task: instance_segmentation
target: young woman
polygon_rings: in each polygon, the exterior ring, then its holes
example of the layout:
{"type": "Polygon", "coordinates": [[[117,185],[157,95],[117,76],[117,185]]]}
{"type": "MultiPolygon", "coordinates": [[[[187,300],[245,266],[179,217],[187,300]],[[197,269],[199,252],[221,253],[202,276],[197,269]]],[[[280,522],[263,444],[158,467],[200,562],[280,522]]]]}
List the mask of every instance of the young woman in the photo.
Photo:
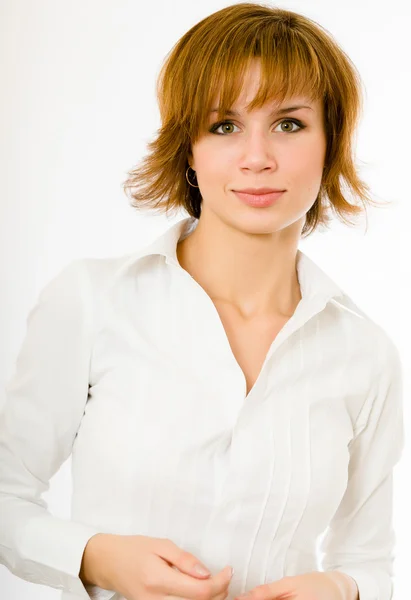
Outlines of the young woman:
{"type": "Polygon", "coordinates": [[[352,142],[361,107],[360,80],[353,64],[327,32],[307,17],[285,10],[247,3],[229,6],[205,18],[186,33],[171,51],[160,75],[158,94],[162,126],[142,166],[130,172],[124,189],[132,189],[133,207],[166,212],[183,208],[189,214],[144,248],[121,258],[75,260],[63,269],[43,290],[31,314],[0,425],[1,501],[0,562],[22,579],[63,590],[63,599],[86,598],[145,600],[173,599],[233,599],[248,591],[254,599],[391,600],[394,539],[392,524],[392,474],[403,448],[401,364],[397,349],[387,334],[356,306],[352,299],[298,247],[299,241],[330,221],[331,210],[343,220],[361,213],[359,205],[348,202],[343,183],[365,207],[373,202],[353,163],[352,142]],[[69,521],[51,515],[41,497],[51,477],[71,454],[73,473],[72,515],[69,521]],[[209,570],[204,573],[194,570],[198,562],[209,570]]]}

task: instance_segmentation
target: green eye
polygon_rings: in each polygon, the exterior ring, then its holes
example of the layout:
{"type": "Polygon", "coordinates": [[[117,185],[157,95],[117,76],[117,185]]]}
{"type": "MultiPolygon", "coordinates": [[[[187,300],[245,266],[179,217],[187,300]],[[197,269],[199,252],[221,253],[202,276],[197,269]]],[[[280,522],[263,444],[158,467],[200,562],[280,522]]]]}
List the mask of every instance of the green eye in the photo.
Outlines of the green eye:
{"type": "MultiPolygon", "coordinates": [[[[297,125],[299,129],[293,129],[289,131],[281,131],[284,133],[296,133],[306,127],[302,122],[296,119],[284,119],[277,125],[281,125],[284,123],[291,123],[297,125]]],[[[237,126],[233,122],[228,120],[224,120],[217,123],[213,125],[210,129],[210,133],[217,133],[217,135],[227,135],[225,133],[216,132],[219,128],[225,125],[230,125],[237,126]]]]}

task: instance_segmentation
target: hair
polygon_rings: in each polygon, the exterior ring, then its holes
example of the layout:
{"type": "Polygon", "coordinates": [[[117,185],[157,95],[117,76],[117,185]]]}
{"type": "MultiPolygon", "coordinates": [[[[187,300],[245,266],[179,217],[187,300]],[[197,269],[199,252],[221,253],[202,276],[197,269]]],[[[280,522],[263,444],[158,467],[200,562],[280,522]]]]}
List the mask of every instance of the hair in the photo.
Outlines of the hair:
{"type": "Polygon", "coordinates": [[[130,171],[122,187],[136,209],[145,208],[166,213],[183,208],[193,217],[200,218],[202,196],[199,188],[189,184],[186,175],[192,145],[207,131],[211,104],[220,92],[218,119],[222,119],[241,93],[243,76],[254,59],[261,59],[261,78],[259,91],[246,110],[261,107],[270,100],[282,101],[296,95],[305,96],[311,100],[322,99],[324,111],[324,124],[327,143],[322,181],[316,201],[307,212],[301,236],[307,237],[320,226],[328,227],[331,210],[347,225],[356,225],[349,219],[366,213],[367,205],[380,205],[370,197],[370,187],[358,176],[353,157],[353,140],[362,107],[361,78],[355,66],[329,33],[316,22],[298,13],[257,3],[237,3],[222,9],[201,20],[182,36],[167,55],[159,74],[156,90],[162,125],[155,140],[148,143],[149,154],[144,157],[140,165],[130,171]],[[346,197],[348,190],[354,195],[354,203],[349,203],[346,197]],[[358,198],[363,208],[355,202],[358,198]]]}

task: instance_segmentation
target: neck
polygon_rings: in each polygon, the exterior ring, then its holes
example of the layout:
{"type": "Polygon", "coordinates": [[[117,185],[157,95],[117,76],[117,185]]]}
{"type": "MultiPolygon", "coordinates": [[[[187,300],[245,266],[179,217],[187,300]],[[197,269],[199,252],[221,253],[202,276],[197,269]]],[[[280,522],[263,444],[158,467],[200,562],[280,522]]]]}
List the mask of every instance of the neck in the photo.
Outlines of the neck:
{"type": "Polygon", "coordinates": [[[189,236],[177,244],[177,257],[180,264],[203,288],[214,302],[233,308],[244,318],[281,316],[290,318],[301,298],[296,266],[299,239],[302,226],[300,222],[282,230],[271,233],[255,233],[257,227],[250,227],[236,228],[211,213],[203,211],[196,228],[189,236]]]}

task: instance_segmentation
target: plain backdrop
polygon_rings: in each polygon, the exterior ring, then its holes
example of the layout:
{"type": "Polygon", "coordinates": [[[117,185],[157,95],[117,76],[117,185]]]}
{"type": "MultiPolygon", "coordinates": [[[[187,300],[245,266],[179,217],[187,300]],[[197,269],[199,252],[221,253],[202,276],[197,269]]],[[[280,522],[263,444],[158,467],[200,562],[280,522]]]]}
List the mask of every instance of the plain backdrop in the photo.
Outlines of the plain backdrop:
{"type": "MultiPolygon", "coordinates": [[[[44,285],[68,262],[79,257],[108,257],[133,251],[188,214],[184,212],[172,219],[162,216],[137,213],[120,187],[128,170],[140,161],[160,122],[155,93],[156,79],[165,56],[178,39],[199,20],[231,3],[218,0],[159,0],[147,3],[140,0],[1,0],[0,5],[0,109],[0,275],[1,279],[0,330],[0,363],[1,405],[5,400],[4,386],[11,374],[25,333],[27,315],[44,285]]],[[[322,0],[287,0],[273,5],[303,13],[328,29],[359,69],[365,89],[364,110],[357,136],[356,153],[361,175],[370,184],[375,199],[391,201],[389,207],[368,210],[368,231],[364,219],[353,229],[335,221],[329,231],[315,234],[299,245],[341,286],[368,315],[385,329],[400,349],[404,367],[404,410],[407,434],[410,430],[409,404],[410,270],[409,262],[410,184],[410,79],[409,52],[411,5],[408,1],[322,0]]],[[[395,600],[409,597],[409,445],[395,471],[395,502],[394,525],[396,531],[395,600]]],[[[59,598],[61,591],[20,580],[0,565],[0,596],[2,600],[49,600],[59,598]]],[[[46,496],[51,513],[68,519],[71,489],[70,458],[53,478],[46,496]]]]}

